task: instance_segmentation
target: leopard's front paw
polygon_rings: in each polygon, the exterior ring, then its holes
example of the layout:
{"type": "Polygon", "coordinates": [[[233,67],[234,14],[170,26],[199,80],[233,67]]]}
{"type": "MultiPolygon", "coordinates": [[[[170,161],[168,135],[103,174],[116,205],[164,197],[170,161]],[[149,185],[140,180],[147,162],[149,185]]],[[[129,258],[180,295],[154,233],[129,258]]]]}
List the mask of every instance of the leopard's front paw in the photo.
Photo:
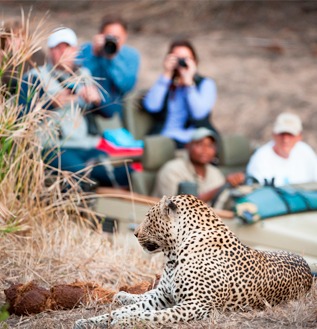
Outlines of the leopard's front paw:
{"type": "Polygon", "coordinates": [[[74,325],[73,328],[74,329],[85,329],[87,328],[86,324],[87,326],[87,321],[83,319],[79,319],[81,320],[77,320],[74,325]]]}
{"type": "Polygon", "coordinates": [[[82,319],[76,321],[74,326],[73,329],[85,329],[92,328],[92,326],[105,329],[108,328],[108,324],[107,322],[103,322],[95,323],[88,320],[82,319]]]}
{"type": "Polygon", "coordinates": [[[119,291],[113,298],[113,302],[116,304],[121,305],[126,305],[133,304],[135,302],[134,297],[134,295],[123,291],[119,291]]]}

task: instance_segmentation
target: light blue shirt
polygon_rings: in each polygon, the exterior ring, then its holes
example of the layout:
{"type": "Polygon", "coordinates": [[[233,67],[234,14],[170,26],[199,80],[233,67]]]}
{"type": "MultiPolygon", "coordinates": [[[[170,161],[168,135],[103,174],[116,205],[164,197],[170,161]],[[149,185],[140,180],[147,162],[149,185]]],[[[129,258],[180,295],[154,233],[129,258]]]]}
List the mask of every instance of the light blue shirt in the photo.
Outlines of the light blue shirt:
{"type": "MultiPolygon", "coordinates": [[[[195,128],[193,127],[184,128],[189,116],[197,120],[205,118],[211,112],[217,97],[217,91],[215,82],[208,78],[204,78],[198,86],[183,86],[177,87],[168,100],[167,109],[167,117],[161,134],[184,143],[188,143],[195,128]]],[[[161,75],[158,80],[148,92],[145,97],[144,104],[148,112],[153,113],[157,113],[161,111],[164,105],[164,101],[169,87],[171,83],[171,80],[161,75]]]]}

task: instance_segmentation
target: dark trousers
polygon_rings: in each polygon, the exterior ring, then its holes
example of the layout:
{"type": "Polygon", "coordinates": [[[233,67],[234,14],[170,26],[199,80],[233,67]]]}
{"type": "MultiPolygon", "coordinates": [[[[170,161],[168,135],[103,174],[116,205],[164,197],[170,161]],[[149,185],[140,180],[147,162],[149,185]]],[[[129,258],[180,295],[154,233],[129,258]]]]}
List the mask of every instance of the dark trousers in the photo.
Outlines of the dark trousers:
{"type": "Polygon", "coordinates": [[[128,178],[127,171],[131,173],[131,168],[127,166],[123,165],[110,166],[106,168],[106,166],[100,162],[107,159],[107,155],[102,151],[94,149],[81,149],[61,148],[54,150],[47,150],[43,152],[44,156],[44,161],[55,168],[72,172],[82,172],[80,174],[84,175],[87,171],[83,171],[89,164],[93,163],[95,164],[91,170],[89,177],[101,186],[114,186],[113,176],[115,180],[115,184],[123,187],[128,186],[128,178]]]}

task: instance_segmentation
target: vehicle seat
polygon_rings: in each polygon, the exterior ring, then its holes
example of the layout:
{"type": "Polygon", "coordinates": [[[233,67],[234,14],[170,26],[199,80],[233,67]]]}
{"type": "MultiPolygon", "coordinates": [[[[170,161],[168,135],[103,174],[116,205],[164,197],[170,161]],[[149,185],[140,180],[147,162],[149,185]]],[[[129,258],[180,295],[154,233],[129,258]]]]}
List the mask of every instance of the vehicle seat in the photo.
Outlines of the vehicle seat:
{"type": "Polygon", "coordinates": [[[147,91],[148,90],[138,90],[140,91],[135,91],[126,96],[124,100],[123,115],[123,122],[126,129],[131,132],[135,139],[143,139],[144,137],[150,130],[153,127],[154,121],[153,117],[144,110],[142,108],[141,101],[147,91]]]}
{"type": "Polygon", "coordinates": [[[123,100],[123,118],[121,118],[119,114],[115,113],[111,118],[103,118],[102,116],[98,116],[95,118],[98,132],[102,134],[105,130],[110,129],[126,128],[133,136],[136,140],[143,139],[144,137],[151,128],[154,122],[151,115],[142,110],[141,104],[141,100],[144,96],[147,90],[141,90],[139,91],[134,91],[126,95],[123,100]]]}
{"type": "Polygon", "coordinates": [[[146,195],[151,195],[153,190],[157,173],[161,166],[167,162],[175,157],[176,146],[175,142],[171,139],[167,137],[159,135],[155,135],[151,136],[146,136],[144,139],[144,151],[141,160],[143,167],[143,172],[133,172],[131,175],[132,187],[135,192],[146,195]]]}
{"type": "Polygon", "coordinates": [[[224,175],[234,172],[245,172],[246,166],[252,153],[252,148],[249,141],[245,136],[236,134],[229,135],[221,135],[221,139],[218,153],[219,159],[218,167],[222,171],[224,175]]]}
{"type": "Polygon", "coordinates": [[[104,118],[100,116],[97,116],[96,121],[98,129],[99,132],[102,133],[106,130],[111,129],[116,129],[124,127],[121,119],[118,113],[116,113],[110,118],[104,118]]]}

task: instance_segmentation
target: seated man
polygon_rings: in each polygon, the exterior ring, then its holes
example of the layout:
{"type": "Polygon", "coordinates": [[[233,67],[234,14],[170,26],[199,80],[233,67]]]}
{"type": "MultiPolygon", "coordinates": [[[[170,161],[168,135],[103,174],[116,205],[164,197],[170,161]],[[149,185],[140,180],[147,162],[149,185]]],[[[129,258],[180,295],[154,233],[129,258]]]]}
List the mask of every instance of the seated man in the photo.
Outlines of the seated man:
{"type": "Polygon", "coordinates": [[[99,31],[93,38],[92,43],[85,43],[81,48],[77,59],[79,64],[89,69],[92,75],[100,87],[104,102],[98,108],[96,113],[108,118],[117,113],[122,117],[122,100],[124,96],[134,88],[137,80],[140,63],[140,55],[135,49],[125,44],[128,35],[127,24],[119,17],[109,17],[102,18],[102,20],[99,31]]]}
{"type": "Polygon", "coordinates": [[[218,168],[210,164],[216,154],[216,141],[214,132],[203,127],[195,130],[190,141],[186,146],[187,152],[184,157],[174,159],[166,163],[160,170],[157,176],[153,196],[161,197],[164,195],[168,196],[178,194],[179,183],[188,182],[196,183],[198,197],[205,202],[210,202],[216,196],[223,185],[227,182],[233,186],[236,186],[244,181],[245,177],[244,173],[235,173],[229,174],[226,179],[218,168]]]}
{"type": "Polygon", "coordinates": [[[315,153],[311,147],[302,141],[302,123],[300,119],[297,115],[290,113],[281,113],[276,119],[273,129],[273,140],[259,148],[252,156],[247,167],[247,172],[248,176],[252,176],[262,184],[280,186],[291,184],[297,184],[317,181],[317,158],[315,153]]]}
{"type": "Polygon", "coordinates": [[[107,154],[98,149],[102,141],[101,136],[91,134],[85,114],[101,104],[101,96],[88,70],[77,66],[74,63],[77,52],[77,38],[73,30],[66,28],[55,30],[49,37],[47,44],[49,51],[48,63],[27,73],[23,80],[19,102],[24,105],[20,119],[29,112],[35,112],[39,109],[48,110],[43,116],[38,132],[43,149],[44,160],[54,167],[59,169],[77,173],[79,177],[87,172],[87,168],[91,166],[90,178],[104,186],[128,186],[128,179],[125,166],[117,166],[113,168],[107,159],[107,154]]]}

